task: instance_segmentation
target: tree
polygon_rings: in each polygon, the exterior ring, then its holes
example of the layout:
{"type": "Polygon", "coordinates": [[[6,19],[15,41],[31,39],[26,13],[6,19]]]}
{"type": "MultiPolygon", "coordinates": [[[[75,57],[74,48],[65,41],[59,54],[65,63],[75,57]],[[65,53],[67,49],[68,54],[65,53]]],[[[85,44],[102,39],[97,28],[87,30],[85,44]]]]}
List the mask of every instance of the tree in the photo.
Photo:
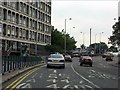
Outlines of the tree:
{"type": "MultiPolygon", "coordinates": [[[[65,37],[64,33],[59,31],[56,29],[52,29],[51,36],[51,45],[47,45],[46,48],[47,51],[52,52],[58,52],[63,53],[64,51],[64,43],[65,37]]],[[[71,38],[69,34],[66,34],[66,50],[69,51],[76,48],[75,43],[76,45],[76,42],[74,38],[72,36],[71,38]]]]}

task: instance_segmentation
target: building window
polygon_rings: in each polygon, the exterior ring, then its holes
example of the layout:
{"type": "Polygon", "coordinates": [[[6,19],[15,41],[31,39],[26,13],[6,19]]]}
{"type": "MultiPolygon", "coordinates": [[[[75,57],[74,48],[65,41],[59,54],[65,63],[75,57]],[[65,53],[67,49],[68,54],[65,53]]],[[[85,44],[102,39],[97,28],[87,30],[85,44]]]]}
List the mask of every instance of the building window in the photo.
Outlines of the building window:
{"type": "Polygon", "coordinates": [[[16,2],[12,2],[11,4],[13,5],[11,5],[15,10],[16,6],[16,2]]]}
{"type": "Polygon", "coordinates": [[[8,12],[7,20],[8,19],[10,22],[11,18],[11,12],[8,12]]]}
{"type": "Polygon", "coordinates": [[[10,35],[11,31],[11,26],[8,26],[7,33],[8,34],[10,35]]]}
{"type": "Polygon", "coordinates": [[[32,17],[35,17],[35,9],[33,9],[32,13],[32,17]]]}
{"type": "Polygon", "coordinates": [[[23,36],[22,35],[22,29],[20,27],[19,32],[19,37],[23,36]]]}
{"type": "Polygon", "coordinates": [[[29,14],[31,17],[32,15],[32,7],[30,7],[29,14]]]}
{"type": "Polygon", "coordinates": [[[26,13],[26,8],[27,8],[25,4],[23,6],[23,12],[26,13]]]}
{"type": "Polygon", "coordinates": [[[23,7],[23,5],[21,1],[20,4],[19,10],[22,11],[23,7]]]}
{"type": "Polygon", "coordinates": [[[26,36],[26,30],[24,28],[22,32],[23,34],[24,39],[26,36]]]}
{"type": "Polygon", "coordinates": [[[15,27],[12,27],[11,34],[11,35],[15,35],[15,27]]]}
{"type": "Polygon", "coordinates": [[[20,16],[19,23],[22,24],[22,16],[20,16]]]}
{"type": "Polygon", "coordinates": [[[23,24],[26,25],[26,18],[24,16],[23,20],[23,24]]]}
{"type": "Polygon", "coordinates": [[[2,32],[2,24],[0,22],[0,35],[2,32]]]}
{"type": "Polygon", "coordinates": [[[2,8],[0,6],[0,21],[2,18],[2,8]]]}
{"type": "Polygon", "coordinates": [[[12,21],[15,22],[15,15],[16,14],[12,13],[12,21]]]}

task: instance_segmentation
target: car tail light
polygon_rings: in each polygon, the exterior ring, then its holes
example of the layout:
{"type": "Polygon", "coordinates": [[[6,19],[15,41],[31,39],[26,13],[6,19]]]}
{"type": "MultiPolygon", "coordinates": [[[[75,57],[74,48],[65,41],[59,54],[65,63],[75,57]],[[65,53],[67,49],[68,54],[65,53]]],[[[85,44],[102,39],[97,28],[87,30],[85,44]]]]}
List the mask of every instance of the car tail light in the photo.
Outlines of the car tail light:
{"type": "Polygon", "coordinates": [[[60,62],[64,62],[64,60],[60,60],[60,62]]]}
{"type": "Polygon", "coordinates": [[[83,60],[84,60],[84,58],[80,59],[83,60]]]}
{"type": "Polygon", "coordinates": [[[52,62],[52,60],[48,60],[48,62],[52,62]]]}

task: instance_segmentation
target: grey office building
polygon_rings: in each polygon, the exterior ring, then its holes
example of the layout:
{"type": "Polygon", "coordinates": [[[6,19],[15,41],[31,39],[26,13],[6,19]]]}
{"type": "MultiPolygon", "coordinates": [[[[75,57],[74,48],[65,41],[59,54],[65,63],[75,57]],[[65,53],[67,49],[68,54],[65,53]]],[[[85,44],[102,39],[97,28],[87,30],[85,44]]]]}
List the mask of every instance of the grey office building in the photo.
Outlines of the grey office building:
{"type": "Polygon", "coordinates": [[[21,1],[14,2],[6,1],[8,2],[3,1],[5,2],[0,1],[0,35],[2,50],[2,54],[5,55],[38,55],[44,53],[44,46],[51,44],[51,1],[37,0],[30,0],[30,2],[25,2],[25,0],[19,0],[21,1]]]}

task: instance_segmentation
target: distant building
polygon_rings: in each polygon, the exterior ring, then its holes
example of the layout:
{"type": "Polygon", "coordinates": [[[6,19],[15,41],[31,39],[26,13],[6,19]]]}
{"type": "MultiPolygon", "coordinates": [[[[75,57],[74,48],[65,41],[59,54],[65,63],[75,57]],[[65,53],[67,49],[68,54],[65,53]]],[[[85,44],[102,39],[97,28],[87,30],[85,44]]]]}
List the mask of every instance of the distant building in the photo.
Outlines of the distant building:
{"type": "Polygon", "coordinates": [[[44,52],[44,46],[48,44],[51,44],[51,1],[49,0],[49,2],[45,2],[44,0],[37,0],[37,2],[25,2],[24,0],[20,0],[20,2],[3,2],[0,0],[0,30],[1,38],[0,38],[2,42],[1,41],[2,47],[2,54],[9,55],[15,54],[16,55],[21,55],[26,54],[31,55],[40,54],[44,52]]]}

